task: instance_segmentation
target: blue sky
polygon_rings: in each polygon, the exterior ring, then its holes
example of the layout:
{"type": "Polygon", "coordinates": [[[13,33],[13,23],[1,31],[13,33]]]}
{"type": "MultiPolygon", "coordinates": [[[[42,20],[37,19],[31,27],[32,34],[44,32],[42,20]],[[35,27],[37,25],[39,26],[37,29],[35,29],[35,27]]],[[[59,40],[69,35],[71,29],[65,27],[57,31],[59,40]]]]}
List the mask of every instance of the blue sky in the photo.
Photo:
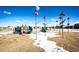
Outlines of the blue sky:
{"type": "MultiPolygon", "coordinates": [[[[34,14],[35,8],[35,6],[0,6],[0,26],[14,26],[24,24],[30,25],[34,26],[35,20],[34,14]]],[[[44,20],[43,22],[43,16],[46,16],[46,22],[48,26],[55,26],[56,24],[56,20],[60,20],[58,19],[59,17],[59,15],[63,10],[65,15],[64,18],[70,17],[70,22],[72,26],[73,24],[79,22],[79,7],[77,6],[40,6],[39,5],[40,9],[38,12],[39,12],[38,19],[37,24],[38,22],[38,26],[41,25],[43,25],[44,20]]],[[[64,24],[66,25],[67,21],[66,20],[64,24]]]]}

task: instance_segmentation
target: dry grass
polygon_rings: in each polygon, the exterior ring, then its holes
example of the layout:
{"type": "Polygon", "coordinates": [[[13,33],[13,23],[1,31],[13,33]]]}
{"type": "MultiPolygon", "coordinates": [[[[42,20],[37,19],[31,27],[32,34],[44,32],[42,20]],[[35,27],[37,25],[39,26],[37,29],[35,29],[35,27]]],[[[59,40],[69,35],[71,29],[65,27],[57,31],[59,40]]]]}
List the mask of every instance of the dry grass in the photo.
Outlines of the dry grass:
{"type": "Polygon", "coordinates": [[[1,30],[0,28],[0,32],[5,32],[14,31],[10,29],[3,29],[1,30]]]}
{"type": "MultiPolygon", "coordinates": [[[[63,39],[60,37],[56,37],[52,38],[48,37],[48,39],[56,42],[57,44],[58,45],[71,52],[79,52],[79,32],[71,32],[67,33],[69,32],[64,32],[64,36],[63,39]]],[[[58,35],[60,35],[59,33],[58,35]]]]}
{"type": "Polygon", "coordinates": [[[14,34],[16,35],[13,34],[11,35],[5,35],[1,37],[0,38],[0,51],[2,52],[3,50],[3,52],[7,51],[16,52],[43,52],[44,50],[40,48],[33,45],[33,41],[27,36],[29,35],[22,35],[14,34]]]}

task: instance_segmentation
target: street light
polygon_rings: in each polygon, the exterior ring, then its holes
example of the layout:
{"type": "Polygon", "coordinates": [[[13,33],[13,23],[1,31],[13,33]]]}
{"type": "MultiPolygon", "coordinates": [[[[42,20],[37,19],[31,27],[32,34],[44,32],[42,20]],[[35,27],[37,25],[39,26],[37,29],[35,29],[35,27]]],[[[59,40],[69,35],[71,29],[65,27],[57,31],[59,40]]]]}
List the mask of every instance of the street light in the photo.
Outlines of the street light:
{"type": "Polygon", "coordinates": [[[35,40],[37,40],[37,23],[38,11],[41,9],[39,8],[41,7],[37,6],[36,5],[34,13],[35,17],[35,32],[36,36],[35,40]]]}

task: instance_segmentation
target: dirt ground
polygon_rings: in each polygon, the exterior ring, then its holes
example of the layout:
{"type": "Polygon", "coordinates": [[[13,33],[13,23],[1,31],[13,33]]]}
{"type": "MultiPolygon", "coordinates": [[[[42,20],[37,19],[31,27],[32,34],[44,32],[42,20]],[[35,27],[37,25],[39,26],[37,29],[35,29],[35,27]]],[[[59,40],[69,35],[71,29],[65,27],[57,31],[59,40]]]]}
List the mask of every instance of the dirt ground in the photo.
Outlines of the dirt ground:
{"type": "Polygon", "coordinates": [[[69,32],[64,32],[64,37],[62,39],[61,34],[60,32],[60,34],[58,33],[56,34],[61,36],[59,37],[51,37],[53,38],[48,37],[48,40],[51,40],[56,42],[58,46],[60,46],[67,50],[67,51],[74,52],[79,52],[79,32],[71,32],[67,33],[69,32]]]}
{"type": "MultiPolygon", "coordinates": [[[[26,34],[21,35],[15,34],[10,34],[6,35],[0,36],[0,52],[43,52],[45,51],[41,48],[34,46],[33,43],[32,39],[26,34]]],[[[64,31],[64,36],[62,39],[61,34],[61,32],[59,35],[59,32],[57,30],[53,29],[52,32],[55,31],[57,33],[58,37],[48,37],[48,40],[54,41],[58,44],[57,45],[62,47],[66,50],[72,52],[79,52],[79,32],[69,32],[69,33],[64,31]]],[[[4,31],[0,31],[2,32],[6,32],[6,30],[4,31]]]]}
{"type": "Polygon", "coordinates": [[[43,52],[44,50],[40,48],[33,45],[33,40],[32,42],[31,37],[30,39],[28,35],[22,35],[16,34],[12,34],[10,35],[4,35],[0,37],[0,52],[43,52]]]}
{"type": "Polygon", "coordinates": [[[12,29],[0,29],[0,32],[5,32],[14,31],[12,29]]]}

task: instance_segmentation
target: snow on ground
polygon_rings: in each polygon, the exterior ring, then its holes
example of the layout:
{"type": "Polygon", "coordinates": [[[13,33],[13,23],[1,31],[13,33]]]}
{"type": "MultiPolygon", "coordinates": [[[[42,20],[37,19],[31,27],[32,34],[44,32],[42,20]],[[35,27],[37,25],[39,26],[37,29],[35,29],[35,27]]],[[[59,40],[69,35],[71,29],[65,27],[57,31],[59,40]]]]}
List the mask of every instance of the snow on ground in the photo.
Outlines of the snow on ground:
{"type": "Polygon", "coordinates": [[[48,37],[59,37],[59,35],[56,35],[56,32],[50,32],[52,31],[46,33],[47,38],[48,37]]]}
{"type": "Polygon", "coordinates": [[[8,31],[10,32],[0,32],[0,35],[4,35],[13,33],[13,31],[8,31]]]}
{"type": "Polygon", "coordinates": [[[0,37],[3,35],[12,34],[14,32],[12,31],[8,32],[0,32],[0,37]]]}
{"type": "Polygon", "coordinates": [[[70,32],[79,32],[79,29],[70,29],[70,32]]]}
{"type": "Polygon", "coordinates": [[[2,36],[1,34],[0,37],[2,36]]]}
{"type": "Polygon", "coordinates": [[[46,51],[44,52],[69,52],[63,49],[63,48],[56,45],[56,42],[47,40],[47,36],[54,36],[52,37],[56,36],[56,33],[52,32],[42,33],[44,32],[40,32],[38,33],[37,34],[37,40],[35,40],[35,34],[31,33],[33,34],[29,34],[32,39],[33,41],[34,39],[34,43],[33,44],[38,47],[42,48],[46,51]]]}
{"type": "MultiPolygon", "coordinates": [[[[69,32],[79,32],[79,29],[69,29],[69,32]]],[[[64,29],[65,32],[68,32],[68,29],[64,29]]]]}

